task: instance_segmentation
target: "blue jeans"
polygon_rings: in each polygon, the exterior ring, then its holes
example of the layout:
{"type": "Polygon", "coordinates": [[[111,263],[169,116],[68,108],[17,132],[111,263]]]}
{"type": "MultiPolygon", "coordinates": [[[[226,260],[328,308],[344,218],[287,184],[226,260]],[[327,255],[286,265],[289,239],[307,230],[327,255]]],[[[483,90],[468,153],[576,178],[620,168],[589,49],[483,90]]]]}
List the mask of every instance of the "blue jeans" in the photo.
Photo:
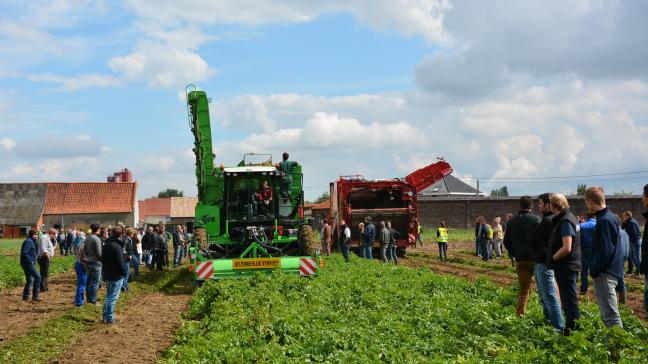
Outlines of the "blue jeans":
{"type": "Polygon", "coordinates": [[[644,295],[644,299],[643,304],[644,306],[645,316],[648,317],[648,274],[647,274],[643,277],[645,278],[644,295]]]}
{"type": "Polygon", "coordinates": [[[139,255],[135,254],[132,259],[132,264],[134,271],[134,280],[137,280],[139,276],[139,270],[140,262],[139,255]]]}
{"type": "Polygon", "coordinates": [[[75,299],[75,306],[80,306],[84,305],[84,298],[87,282],[87,273],[83,264],[79,262],[75,262],[74,266],[77,278],[77,285],[75,299]]]}
{"type": "Polygon", "coordinates": [[[86,292],[87,302],[94,305],[97,301],[97,292],[99,287],[101,275],[102,266],[101,262],[88,262],[88,271],[86,288],[86,292]]]}
{"type": "Polygon", "coordinates": [[[150,250],[145,256],[145,263],[147,267],[147,268],[152,269],[153,265],[154,258],[154,254],[153,250],[150,250]]]}
{"type": "Polygon", "coordinates": [[[447,260],[447,253],[448,243],[446,242],[437,242],[438,245],[440,260],[447,260]]]}
{"type": "Polygon", "coordinates": [[[128,282],[130,274],[130,263],[124,263],[124,267],[126,272],[126,276],[124,277],[123,278],[122,286],[121,287],[124,292],[128,292],[128,282]]]}
{"type": "Polygon", "coordinates": [[[115,320],[114,313],[114,307],[119,296],[124,279],[122,278],[115,281],[107,281],[106,284],[107,288],[106,295],[103,307],[103,313],[102,318],[105,323],[111,323],[115,320]]]}
{"type": "Polygon", "coordinates": [[[637,274],[639,273],[639,268],[641,264],[641,250],[642,242],[640,239],[639,241],[630,243],[630,253],[629,255],[633,263],[636,270],[637,274]]]}
{"type": "Polygon", "coordinates": [[[623,327],[621,318],[619,312],[617,300],[616,290],[619,280],[618,278],[605,273],[602,273],[594,279],[594,288],[597,304],[598,304],[601,318],[606,327],[610,328],[616,326],[623,327]]]}
{"type": "Polygon", "coordinates": [[[20,264],[23,270],[25,275],[26,281],[23,292],[23,299],[26,300],[29,298],[29,294],[33,283],[32,299],[37,299],[39,296],[41,280],[41,277],[36,268],[36,264],[20,264]]]}
{"type": "Polygon", "coordinates": [[[561,302],[565,312],[566,322],[565,329],[568,334],[575,326],[575,321],[580,318],[579,302],[577,290],[577,280],[578,272],[572,271],[564,268],[554,269],[555,277],[558,285],[561,302]]]}
{"type": "Polygon", "coordinates": [[[482,256],[482,248],[480,243],[480,239],[478,238],[476,238],[476,255],[478,256],[482,256]]]}
{"type": "Polygon", "coordinates": [[[491,240],[489,239],[482,239],[480,240],[481,252],[482,260],[486,261],[491,259],[491,240]]]}
{"type": "Polygon", "coordinates": [[[542,305],[544,317],[549,320],[554,328],[562,332],[565,327],[565,323],[562,314],[560,305],[554,283],[554,271],[547,268],[546,264],[540,263],[534,263],[534,270],[538,293],[542,305]]]}
{"type": "Polygon", "coordinates": [[[341,244],[340,249],[345,261],[345,262],[349,262],[349,246],[348,241],[346,241],[341,244]]]}
{"type": "Polygon", "coordinates": [[[372,242],[366,243],[368,242],[363,242],[361,248],[361,256],[364,258],[369,259],[373,259],[372,254],[373,243],[372,242]]]}
{"type": "Polygon", "coordinates": [[[591,264],[592,249],[590,246],[586,247],[581,246],[581,266],[582,264],[580,280],[581,278],[580,291],[584,295],[588,290],[588,286],[589,268],[591,264]]]}
{"type": "Polygon", "coordinates": [[[396,245],[394,244],[389,244],[387,247],[387,260],[389,261],[393,260],[396,265],[398,265],[398,259],[396,251],[396,245]]]}
{"type": "Polygon", "coordinates": [[[182,247],[178,247],[174,249],[174,266],[178,266],[181,264],[182,254],[183,250],[182,247]]]}

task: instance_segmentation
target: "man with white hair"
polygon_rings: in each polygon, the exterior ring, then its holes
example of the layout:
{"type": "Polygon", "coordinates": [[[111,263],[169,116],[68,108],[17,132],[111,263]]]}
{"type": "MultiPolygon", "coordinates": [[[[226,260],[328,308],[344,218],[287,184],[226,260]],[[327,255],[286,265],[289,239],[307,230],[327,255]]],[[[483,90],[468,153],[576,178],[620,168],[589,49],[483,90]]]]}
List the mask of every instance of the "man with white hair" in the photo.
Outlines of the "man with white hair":
{"type": "Polygon", "coordinates": [[[38,262],[40,269],[41,281],[40,286],[41,284],[40,291],[43,292],[48,292],[48,285],[49,269],[51,261],[54,255],[54,246],[51,239],[56,238],[57,230],[52,228],[49,229],[47,234],[41,234],[38,239],[38,262]]]}

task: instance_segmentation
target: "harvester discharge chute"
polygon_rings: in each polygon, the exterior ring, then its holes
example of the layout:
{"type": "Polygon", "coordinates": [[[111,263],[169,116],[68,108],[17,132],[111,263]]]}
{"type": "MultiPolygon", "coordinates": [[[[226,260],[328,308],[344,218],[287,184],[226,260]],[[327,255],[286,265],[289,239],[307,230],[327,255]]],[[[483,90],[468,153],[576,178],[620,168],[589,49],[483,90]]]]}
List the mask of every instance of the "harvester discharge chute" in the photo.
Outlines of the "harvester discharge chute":
{"type": "Polygon", "coordinates": [[[302,167],[297,163],[286,159],[279,163],[273,164],[271,155],[247,154],[237,166],[214,168],[214,159],[209,112],[209,101],[205,92],[196,90],[194,86],[187,86],[188,117],[191,130],[195,138],[196,173],[198,190],[198,202],[195,212],[194,238],[190,248],[191,267],[197,286],[208,280],[251,276],[261,272],[269,273],[279,270],[286,273],[310,276],[318,274],[324,263],[319,253],[319,245],[314,238],[312,228],[304,218],[303,209],[304,198],[302,167]]]}

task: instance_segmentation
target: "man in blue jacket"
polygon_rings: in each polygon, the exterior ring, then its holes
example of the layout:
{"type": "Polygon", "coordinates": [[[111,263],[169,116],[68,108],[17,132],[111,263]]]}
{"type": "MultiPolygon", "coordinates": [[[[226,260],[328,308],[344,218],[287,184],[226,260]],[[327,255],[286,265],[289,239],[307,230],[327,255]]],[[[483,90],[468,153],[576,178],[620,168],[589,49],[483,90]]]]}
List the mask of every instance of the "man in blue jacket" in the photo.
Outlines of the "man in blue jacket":
{"type": "Polygon", "coordinates": [[[627,211],[623,213],[623,219],[625,230],[629,237],[630,247],[630,253],[629,253],[631,265],[630,265],[627,273],[632,275],[632,266],[634,265],[636,271],[636,275],[639,275],[640,268],[641,262],[641,245],[642,245],[640,228],[638,222],[634,219],[631,211],[627,211]]]}
{"type": "Polygon", "coordinates": [[[35,242],[37,238],[38,234],[35,230],[29,230],[28,235],[21,247],[20,263],[26,278],[26,282],[24,287],[22,299],[28,302],[31,286],[33,283],[32,301],[38,302],[42,300],[39,297],[41,278],[36,268],[37,251],[35,242]]]}
{"type": "Polygon", "coordinates": [[[620,221],[609,209],[606,205],[604,192],[602,187],[590,187],[585,192],[585,203],[590,211],[595,212],[597,221],[592,248],[592,253],[590,269],[590,274],[594,279],[594,290],[602,321],[609,328],[616,326],[623,327],[618,308],[616,289],[619,282],[624,276],[624,268],[626,253],[620,237],[621,231],[620,221]]]}

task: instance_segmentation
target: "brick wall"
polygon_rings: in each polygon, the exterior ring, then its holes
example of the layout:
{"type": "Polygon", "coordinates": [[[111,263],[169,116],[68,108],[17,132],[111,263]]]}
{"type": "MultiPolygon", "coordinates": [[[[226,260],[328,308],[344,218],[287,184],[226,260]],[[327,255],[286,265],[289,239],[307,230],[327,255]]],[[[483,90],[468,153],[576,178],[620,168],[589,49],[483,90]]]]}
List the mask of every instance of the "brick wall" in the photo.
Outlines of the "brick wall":
{"type": "MultiPolygon", "coordinates": [[[[423,226],[437,226],[439,221],[443,220],[450,228],[473,228],[476,217],[483,216],[489,221],[498,216],[503,217],[507,212],[516,213],[519,209],[519,197],[447,197],[439,198],[419,196],[419,218],[423,226]]],[[[633,215],[642,227],[645,220],[641,214],[644,210],[640,196],[631,197],[606,197],[606,202],[613,212],[618,213],[628,210],[632,211],[633,215]]],[[[569,196],[568,198],[571,209],[577,215],[583,214],[586,209],[584,199],[576,196],[569,196]]],[[[534,199],[534,212],[536,207],[534,199]]]]}

